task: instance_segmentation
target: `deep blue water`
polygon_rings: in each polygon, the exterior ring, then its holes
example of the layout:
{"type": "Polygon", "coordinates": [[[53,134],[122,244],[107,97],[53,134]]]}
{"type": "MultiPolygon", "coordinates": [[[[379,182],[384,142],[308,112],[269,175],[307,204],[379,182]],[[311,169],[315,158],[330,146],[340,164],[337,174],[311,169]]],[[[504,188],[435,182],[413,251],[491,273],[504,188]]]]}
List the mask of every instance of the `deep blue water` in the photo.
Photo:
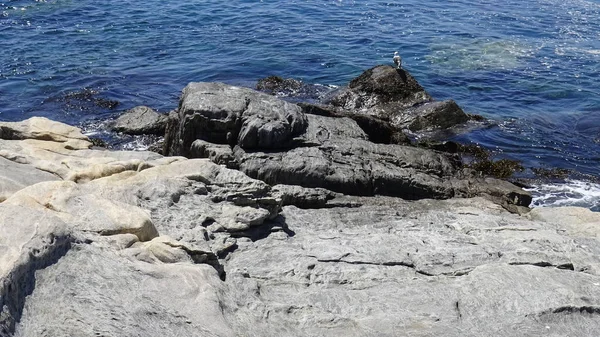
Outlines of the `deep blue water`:
{"type": "Polygon", "coordinates": [[[527,167],[562,167],[598,177],[600,169],[600,0],[489,0],[331,1],[169,1],[5,0],[0,5],[0,120],[14,121],[38,115],[80,125],[111,117],[122,110],[143,104],[165,112],[176,107],[180,90],[190,81],[219,81],[252,87],[257,79],[270,75],[298,78],[310,83],[341,86],[375,64],[390,63],[394,50],[400,51],[404,65],[435,98],[456,100],[467,112],[480,114],[499,122],[499,126],[460,136],[459,140],[479,143],[495,150],[502,156],[522,160],[527,167]],[[115,110],[79,102],[98,98],[121,102],[115,110]]]}

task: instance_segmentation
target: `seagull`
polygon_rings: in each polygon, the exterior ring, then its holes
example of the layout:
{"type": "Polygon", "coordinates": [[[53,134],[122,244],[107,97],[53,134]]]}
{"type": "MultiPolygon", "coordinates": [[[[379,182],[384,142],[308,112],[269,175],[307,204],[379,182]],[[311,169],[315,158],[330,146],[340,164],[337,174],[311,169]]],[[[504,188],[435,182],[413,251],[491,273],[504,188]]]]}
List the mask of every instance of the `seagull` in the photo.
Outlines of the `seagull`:
{"type": "Polygon", "coordinates": [[[401,69],[401,66],[402,60],[397,50],[394,54],[393,61],[396,64],[397,68],[397,69],[401,69]]]}

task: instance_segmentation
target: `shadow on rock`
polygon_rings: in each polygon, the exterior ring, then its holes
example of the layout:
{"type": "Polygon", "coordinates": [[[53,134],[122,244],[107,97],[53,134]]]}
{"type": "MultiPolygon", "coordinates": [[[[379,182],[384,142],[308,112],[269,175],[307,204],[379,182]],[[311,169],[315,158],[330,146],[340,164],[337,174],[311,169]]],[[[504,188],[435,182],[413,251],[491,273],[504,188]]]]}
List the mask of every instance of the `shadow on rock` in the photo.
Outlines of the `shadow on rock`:
{"type": "Polygon", "coordinates": [[[251,228],[245,231],[233,233],[230,234],[235,237],[246,237],[255,242],[266,238],[273,233],[281,232],[286,234],[289,237],[294,237],[296,233],[291,229],[287,225],[285,217],[283,215],[279,215],[272,220],[266,221],[263,225],[251,228]]]}

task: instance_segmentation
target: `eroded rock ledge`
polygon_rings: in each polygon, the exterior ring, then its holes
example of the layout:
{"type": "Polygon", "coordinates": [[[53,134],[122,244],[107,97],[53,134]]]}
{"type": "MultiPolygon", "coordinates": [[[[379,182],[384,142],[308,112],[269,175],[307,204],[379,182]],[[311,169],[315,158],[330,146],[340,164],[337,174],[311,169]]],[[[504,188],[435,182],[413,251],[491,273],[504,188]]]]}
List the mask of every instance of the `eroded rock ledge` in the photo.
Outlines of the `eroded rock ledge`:
{"type": "Polygon", "coordinates": [[[373,336],[555,335],[584,336],[600,334],[600,262],[600,215],[581,208],[535,209],[522,217],[505,209],[528,204],[526,192],[504,181],[474,176],[446,153],[394,144],[375,144],[353,118],[309,115],[270,96],[220,85],[192,85],[183,98],[196,97],[180,107],[188,107],[190,120],[210,120],[217,115],[234,122],[219,124],[210,143],[200,131],[200,138],[177,144],[208,158],[164,157],[155,153],[99,150],[76,128],[39,117],[18,123],[0,123],[0,336],[143,336],[159,334],[167,336],[373,336]],[[193,90],[215,86],[224,93],[241,93],[239,112],[230,115],[223,107],[195,109],[206,101],[193,90]],[[249,105],[259,109],[246,115],[249,105]],[[261,104],[270,107],[262,116],[261,104]]]}

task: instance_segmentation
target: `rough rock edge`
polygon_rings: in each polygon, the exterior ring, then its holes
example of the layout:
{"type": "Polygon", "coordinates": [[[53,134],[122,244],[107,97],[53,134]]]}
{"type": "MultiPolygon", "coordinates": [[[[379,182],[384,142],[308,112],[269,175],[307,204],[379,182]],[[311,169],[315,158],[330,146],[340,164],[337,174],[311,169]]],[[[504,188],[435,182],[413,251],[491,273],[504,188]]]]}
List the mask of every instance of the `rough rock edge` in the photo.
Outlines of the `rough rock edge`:
{"type": "Polygon", "coordinates": [[[58,236],[51,234],[47,237],[41,238],[40,242],[34,243],[32,248],[26,253],[21,255],[16,267],[12,269],[7,277],[3,279],[0,288],[0,336],[11,336],[14,331],[16,324],[20,320],[25,302],[26,297],[31,294],[35,286],[35,272],[54,264],[70,250],[73,242],[73,237],[69,234],[65,234],[58,236]]]}

